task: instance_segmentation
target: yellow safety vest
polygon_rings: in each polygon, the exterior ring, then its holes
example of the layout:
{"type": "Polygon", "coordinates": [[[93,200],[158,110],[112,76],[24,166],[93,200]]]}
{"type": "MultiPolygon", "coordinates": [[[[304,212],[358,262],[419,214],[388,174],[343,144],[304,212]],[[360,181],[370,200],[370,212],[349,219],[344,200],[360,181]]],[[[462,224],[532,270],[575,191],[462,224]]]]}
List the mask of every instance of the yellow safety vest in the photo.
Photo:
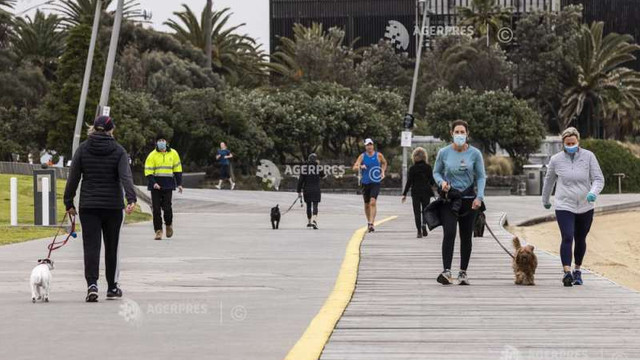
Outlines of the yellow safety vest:
{"type": "Polygon", "coordinates": [[[174,176],[174,173],[183,173],[180,157],[177,151],[173,149],[169,149],[165,152],[159,152],[157,149],[150,153],[145,162],[145,176],[166,177],[170,178],[174,176]]]}

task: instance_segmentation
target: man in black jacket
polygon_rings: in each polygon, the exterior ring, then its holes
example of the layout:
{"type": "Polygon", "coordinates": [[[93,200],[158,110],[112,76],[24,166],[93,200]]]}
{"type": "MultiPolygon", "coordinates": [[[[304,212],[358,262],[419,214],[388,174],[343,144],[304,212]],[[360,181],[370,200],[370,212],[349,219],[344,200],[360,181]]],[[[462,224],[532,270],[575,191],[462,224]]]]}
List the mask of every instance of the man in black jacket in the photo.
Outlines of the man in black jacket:
{"type": "Polygon", "coordinates": [[[407,193],[411,190],[413,209],[417,231],[417,237],[421,238],[428,235],[426,219],[426,211],[431,199],[434,195],[433,189],[436,185],[433,175],[433,171],[430,165],[426,162],[427,158],[426,149],[419,147],[413,151],[412,156],[414,163],[409,170],[406,185],[403,192],[402,202],[406,201],[407,193]]]}
{"type": "Polygon", "coordinates": [[[122,298],[122,291],[118,285],[119,268],[118,249],[120,232],[124,219],[123,208],[128,215],[133,212],[137,200],[127,153],[123,147],[117,143],[113,137],[115,126],[113,119],[107,116],[100,116],[89,130],[89,138],[80,145],[73,157],[72,164],[64,195],[65,208],[71,217],[77,214],[74,200],[81,178],[82,182],[80,191],[79,212],[82,229],[85,275],[88,287],[86,302],[98,302],[98,286],[101,240],[104,239],[106,276],[108,285],[107,299],[122,298]],[[126,208],[123,198],[128,202],[126,208]]]}
{"type": "Polygon", "coordinates": [[[307,214],[308,222],[307,227],[311,227],[314,229],[318,229],[317,219],[318,211],[318,205],[321,200],[321,195],[320,180],[324,178],[325,174],[318,162],[316,153],[309,155],[307,164],[302,166],[297,187],[297,191],[299,195],[304,197],[304,200],[307,206],[307,214]]]}

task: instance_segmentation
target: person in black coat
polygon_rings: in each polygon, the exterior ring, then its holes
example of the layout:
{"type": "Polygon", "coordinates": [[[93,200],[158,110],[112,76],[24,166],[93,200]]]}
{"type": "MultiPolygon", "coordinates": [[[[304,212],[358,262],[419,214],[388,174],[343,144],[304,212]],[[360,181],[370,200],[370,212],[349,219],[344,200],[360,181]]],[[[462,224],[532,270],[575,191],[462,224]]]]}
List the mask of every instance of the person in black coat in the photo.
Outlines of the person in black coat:
{"type": "Polygon", "coordinates": [[[85,277],[88,287],[86,302],[98,302],[98,284],[101,244],[104,240],[105,250],[105,272],[108,284],[107,298],[122,298],[122,291],[118,285],[118,249],[120,233],[125,211],[128,215],[134,211],[137,200],[128,156],[125,150],[113,137],[115,126],[113,119],[107,116],[100,116],[94,121],[94,125],[90,128],[88,139],[80,145],[74,155],[64,194],[64,203],[68,214],[72,217],[77,214],[74,199],[81,179],[79,207],[79,213],[82,231],[85,277]],[[125,197],[127,202],[126,208],[124,201],[125,197]]]}
{"type": "Polygon", "coordinates": [[[316,154],[310,154],[307,163],[301,167],[301,171],[298,182],[297,189],[299,196],[302,196],[307,206],[306,209],[308,221],[307,227],[318,229],[317,219],[318,211],[318,205],[321,200],[320,180],[326,176],[322,168],[318,163],[316,154]]]}
{"type": "Polygon", "coordinates": [[[433,175],[433,171],[430,165],[426,162],[427,158],[426,149],[419,147],[413,151],[412,156],[414,164],[410,167],[405,188],[402,195],[403,204],[406,200],[407,193],[411,190],[413,209],[417,231],[417,237],[421,238],[428,235],[426,220],[426,210],[434,193],[433,189],[436,185],[433,175]]]}

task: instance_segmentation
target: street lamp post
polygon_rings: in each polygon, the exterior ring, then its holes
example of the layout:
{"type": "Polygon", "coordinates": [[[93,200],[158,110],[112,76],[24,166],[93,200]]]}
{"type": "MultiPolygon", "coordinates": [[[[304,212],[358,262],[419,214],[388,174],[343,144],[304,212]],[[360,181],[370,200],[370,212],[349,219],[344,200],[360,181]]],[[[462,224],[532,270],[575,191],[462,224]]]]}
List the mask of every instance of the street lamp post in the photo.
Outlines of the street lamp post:
{"type": "MultiPolygon", "coordinates": [[[[419,43],[417,49],[415,66],[412,87],[407,115],[405,117],[404,125],[405,131],[411,132],[413,125],[413,117],[418,81],[422,52],[424,45],[425,29],[428,25],[429,21],[428,12],[430,0],[420,0],[419,3],[422,7],[423,15],[422,22],[420,25],[419,43]]],[[[408,151],[409,147],[403,145],[402,179],[402,188],[404,189],[407,181],[408,155],[408,151]]]]}
{"type": "Polygon", "coordinates": [[[114,66],[116,57],[123,14],[124,4],[124,0],[118,0],[116,12],[111,37],[110,44],[103,83],[101,96],[99,106],[99,114],[102,113],[103,108],[108,105],[114,66]]]}
{"type": "Polygon", "coordinates": [[[97,0],[91,37],[85,70],[80,100],[75,127],[72,149],[72,157],[78,148],[80,143],[82,127],[89,88],[96,42],[102,9],[102,0],[97,0]]]}

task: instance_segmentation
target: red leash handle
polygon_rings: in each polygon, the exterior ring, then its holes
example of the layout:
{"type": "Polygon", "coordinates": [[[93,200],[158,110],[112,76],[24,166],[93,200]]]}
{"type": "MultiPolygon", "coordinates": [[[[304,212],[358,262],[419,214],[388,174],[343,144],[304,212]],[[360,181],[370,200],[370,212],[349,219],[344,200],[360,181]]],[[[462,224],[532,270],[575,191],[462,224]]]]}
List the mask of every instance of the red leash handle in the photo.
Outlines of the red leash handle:
{"type": "Polygon", "coordinates": [[[67,217],[71,223],[71,227],[64,241],[60,242],[57,242],[57,239],[60,233],[64,226],[60,225],[54,238],[51,244],[48,245],[49,252],[47,258],[48,260],[50,257],[52,252],[66,245],[69,240],[73,237],[73,238],[77,237],[76,228],[76,216],[65,213],[62,222],[63,225],[67,217]]]}

